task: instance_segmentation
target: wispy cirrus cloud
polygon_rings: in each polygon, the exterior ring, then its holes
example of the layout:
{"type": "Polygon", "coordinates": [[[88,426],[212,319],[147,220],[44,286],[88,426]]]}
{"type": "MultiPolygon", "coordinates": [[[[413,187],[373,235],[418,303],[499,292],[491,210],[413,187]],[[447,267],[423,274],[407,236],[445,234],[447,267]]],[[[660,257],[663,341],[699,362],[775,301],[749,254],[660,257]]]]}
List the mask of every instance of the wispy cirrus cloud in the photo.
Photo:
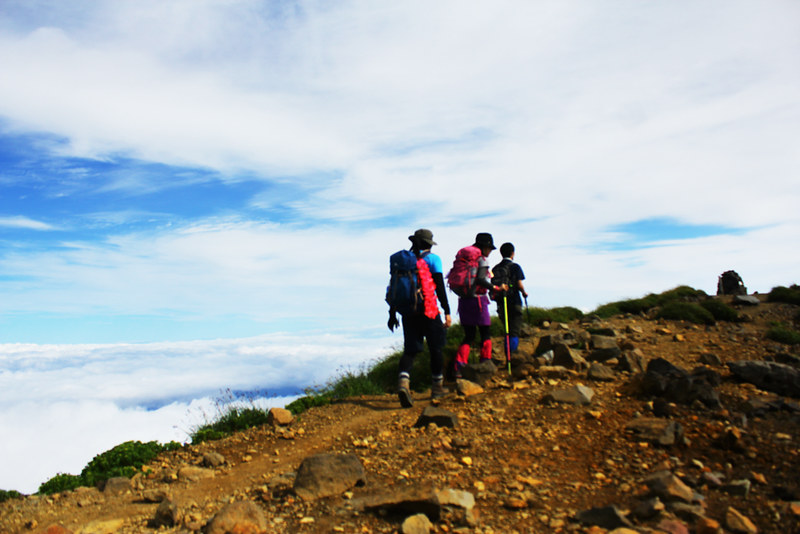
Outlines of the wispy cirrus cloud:
{"type": "Polygon", "coordinates": [[[57,230],[57,228],[50,224],[28,218],[24,216],[15,216],[11,217],[0,217],[0,228],[4,227],[8,228],[41,231],[50,231],[57,230]]]}

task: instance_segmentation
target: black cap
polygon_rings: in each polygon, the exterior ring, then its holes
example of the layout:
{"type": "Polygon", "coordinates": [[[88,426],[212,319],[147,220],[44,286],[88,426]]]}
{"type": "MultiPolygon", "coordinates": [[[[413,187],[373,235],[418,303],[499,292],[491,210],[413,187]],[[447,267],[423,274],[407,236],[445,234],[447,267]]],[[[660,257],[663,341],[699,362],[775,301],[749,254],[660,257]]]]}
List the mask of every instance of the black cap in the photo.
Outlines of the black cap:
{"type": "Polygon", "coordinates": [[[482,249],[485,248],[489,248],[492,250],[496,249],[493,243],[493,239],[491,234],[487,233],[479,233],[476,235],[474,247],[475,246],[482,249]]]}

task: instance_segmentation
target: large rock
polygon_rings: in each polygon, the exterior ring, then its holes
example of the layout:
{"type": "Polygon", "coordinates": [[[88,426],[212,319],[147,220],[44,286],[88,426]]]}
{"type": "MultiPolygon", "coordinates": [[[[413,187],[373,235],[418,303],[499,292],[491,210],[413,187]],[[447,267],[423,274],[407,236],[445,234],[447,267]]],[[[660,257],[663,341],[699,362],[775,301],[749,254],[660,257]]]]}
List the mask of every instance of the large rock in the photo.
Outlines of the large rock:
{"type": "Polygon", "coordinates": [[[478,363],[471,363],[466,365],[462,370],[463,378],[478,384],[484,386],[493,375],[497,372],[497,368],[491,360],[486,360],[478,363]]]}
{"type": "Polygon", "coordinates": [[[554,390],[543,397],[542,402],[546,404],[555,403],[559,403],[575,405],[590,405],[595,392],[590,388],[579,384],[575,386],[567,389],[554,390]]]}
{"type": "Polygon", "coordinates": [[[485,392],[483,387],[476,383],[465,379],[456,379],[456,392],[460,395],[466,397],[477,395],[485,392]]]}
{"type": "Polygon", "coordinates": [[[425,427],[430,424],[434,424],[439,427],[446,427],[451,428],[456,426],[458,421],[458,416],[452,412],[442,408],[434,406],[427,406],[424,410],[414,425],[416,427],[425,427]]]}
{"type": "Polygon", "coordinates": [[[271,407],[268,413],[268,424],[271,424],[273,426],[288,426],[293,422],[294,418],[291,412],[285,408],[271,407]]]}
{"type": "Polygon", "coordinates": [[[585,525],[593,525],[601,527],[605,529],[629,528],[634,526],[620,510],[615,506],[605,506],[603,507],[597,507],[579,512],[575,517],[579,522],[585,525]]]}
{"type": "Polygon", "coordinates": [[[428,485],[414,485],[374,493],[353,501],[353,506],[356,510],[367,511],[382,511],[394,514],[424,514],[432,521],[438,521],[443,516],[455,510],[459,512],[457,522],[471,523],[473,519],[472,513],[475,502],[474,496],[470,493],[465,491],[452,489],[438,489],[428,485]]]}
{"type": "Polygon", "coordinates": [[[736,305],[755,306],[760,304],[759,298],[753,295],[737,295],[733,297],[732,303],[736,305]]]}
{"type": "Polygon", "coordinates": [[[617,370],[634,374],[645,372],[647,360],[639,349],[634,349],[632,350],[626,350],[619,356],[618,361],[617,370]]]}
{"type": "Polygon", "coordinates": [[[202,460],[202,465],[206,467],[213,468],[221,466],[226,462],[225,457],[221,454],[215,451],[208,451],[203,455],[202,460]]]}
{"type": "Polygon", "coordinates": [[[590,345],[592,349],[607,349],[618,348],[618,344],[617,340],[615,336],[608,335],[592,334],[591,336],[590,345]]]}
{"type": "Polygon", "coordinates": [[[592,350],[587,358],[588,361],[604,362],[609,360],[618,358],[621,354],[621,350],[618,344],[616,337],[595,334],[591,336],[590,346],[592,350]]]}
{"type": "Polygon", "coordinates": [[[701,366],[690,373],[662,358],[657,358],[648,363],[646,372],[642,376],[640,383],[640,389],[642,394],[649,396],[661,397],[671,402],[689,405],[697,401],[710,408],[721,408],[719,396],[714,387],[720,383],[721,379],[715,371],[701,366]]]}
{"type": "Polygon", "coordinates": [[[726,511],[725,518],[725,526],[732,532],[738,534],[757,534],[758,530],[754,523],[747,517],[733,507],[729,507],[726,511]]]}
{"type": "Polygon", "coordinates": [[[577,346],[580,342],[579,337],[571,331],[551,334],[541,337],[534,354],[538,356],[549,351],[554,350],[557,345],[564,345],[568,347],[572,347],[577,346]]]}
{"type": "Polygon", "coordinates": [[[565,344],[558,344],[553,349],[553,353],[552,366],[561,366],[569,369],[582,370],[588,367],[586,360],[575,350],[574,350],[565,344]]]}
{"type": "Polygon", "coordinates": [[[671,446],[677,444],[683,443],[684,434],[683,427],[678,423],[668,419],[644,417],[640,417],[632,420],[626,425],[626,430],[636,436],[636,439],[664,446],[671,446]]]}
{"type": "Polygon", "coordinates": [[[648,476],[644,481],[645,485],[649,488],[651,495],[657,497],[662,501],[669,502],[680,501],[686,503],[691,503],[694,499],[694,491],[671,472],[667,471],[661,471],[648,476]]]}
{"type": "Polygon", "coordinates": [[[587,372],[587,378],[596,381],[612,381],[616,379],[616,373],[609,367],[597,362],[592,362],[587,372]]]}
{"type": "Polygon", "coordinates": [[[311,500],[340,494],[357,485],[362,485],[366,483],[366,476],[363,466],[357,456],[353,454],[320,454],[305,458],[299,468],[294,483],[294,492],[304,500],[311,500]]]}
{"type": "Polygon", "coordinates": [[[249,501],[236,501],[225,506],[217,513],[208,525],[205,533],[210,534],[263,534],[267,532],[267,521],[265,516],[261,509],[254,503],[249,501]]]}
{"type": "Polygon", "coordinates": [[[800,397],[800,370],[792,366],[775,362],[759,361],[738,361],[727,364],[731,372],[740,381],[751,383],[760,389],[773,392],[778,394],[797,398],[800,397]]]}

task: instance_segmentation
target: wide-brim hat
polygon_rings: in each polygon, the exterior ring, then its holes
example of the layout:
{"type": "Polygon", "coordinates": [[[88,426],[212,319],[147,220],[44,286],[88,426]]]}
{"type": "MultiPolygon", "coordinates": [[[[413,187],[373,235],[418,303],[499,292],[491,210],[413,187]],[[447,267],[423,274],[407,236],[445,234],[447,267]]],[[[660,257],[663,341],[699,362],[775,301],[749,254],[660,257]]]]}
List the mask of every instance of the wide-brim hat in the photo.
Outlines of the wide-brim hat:
{"type": "Polygon", "coordinates": [[[496,248],[493,243],[493,236],[489,233],[478,233],[476,236],[474,246],[482,249],[485,248],[489,248],[494,251],[496,248]]]}
{"type": "Polygon", "coordinates": [[[409,236],[409,240],[422,242],[431,245],[438,245],[433,239],[433,234],[430,230],[426,229],[419,229],[411,236],[409,236]]]}

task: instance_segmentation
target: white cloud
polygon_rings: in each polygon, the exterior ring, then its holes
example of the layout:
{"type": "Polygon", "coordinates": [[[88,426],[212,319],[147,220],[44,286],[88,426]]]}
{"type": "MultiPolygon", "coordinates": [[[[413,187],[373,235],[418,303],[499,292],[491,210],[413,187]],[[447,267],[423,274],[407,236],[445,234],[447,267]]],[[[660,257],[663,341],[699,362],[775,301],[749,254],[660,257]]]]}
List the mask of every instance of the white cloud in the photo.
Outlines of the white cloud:
{"type": "Polygon", "coordinates": [[[56,228],[49,224],[22,216],[18,216],[14,217],[0,217],[0,227],[23,229],[29,230],[46,231],[55,230],[56,228]]]}
{"type": "Polygon", "coordinates": [[[5,437],[0,444],[0,456],[14,460],[0,464],[0,488],[34,493],[41,483],[60,472],[76,474],[97,454],[128,440],[187,441],[189,433],[201,424],[213,421],[218,414],[219,403],[229,403],[227,390],[254,392],[252,402],[259,407],[282,406],[296,397],[290,395],[304,387],[323,385],[342,368],[358,369],[361,365],[388,354],[386,338],[328,334],[316,337],[308,336],[269,335],[256,338],[200,342],[100,345],[60,345],[0,344],[0,433],[5,437]]]}

